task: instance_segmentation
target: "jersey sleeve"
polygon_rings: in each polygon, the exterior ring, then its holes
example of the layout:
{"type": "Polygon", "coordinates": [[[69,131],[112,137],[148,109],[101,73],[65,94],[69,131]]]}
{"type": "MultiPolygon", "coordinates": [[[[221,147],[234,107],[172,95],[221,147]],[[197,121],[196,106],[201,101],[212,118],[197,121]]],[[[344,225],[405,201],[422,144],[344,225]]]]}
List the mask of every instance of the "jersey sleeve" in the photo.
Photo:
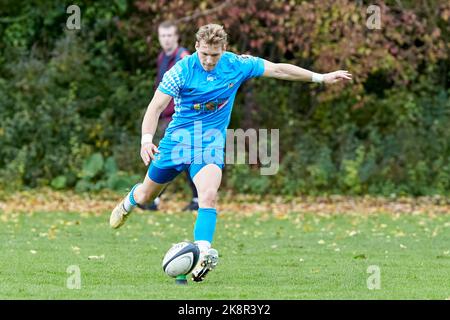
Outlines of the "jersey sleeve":
{"type": "Polygon", "coordinates": [[[182,88],[184,85],[186,76],[184,70],[180,62],[175,64],[171,69],[164,74],[163,78],[158,87],[158,90],[173,97],[178,97],[182,88]]]}
{"type": "Polygon", "coordinates": [[[236,57],[238,58],[237,59],[240,64],[240,68],[242,71],[244,75],[244,79],[246,80],[251,78],[260,77],[264,72],[264,62],[261,58],[248,55],[240,55],[236,57]]]}

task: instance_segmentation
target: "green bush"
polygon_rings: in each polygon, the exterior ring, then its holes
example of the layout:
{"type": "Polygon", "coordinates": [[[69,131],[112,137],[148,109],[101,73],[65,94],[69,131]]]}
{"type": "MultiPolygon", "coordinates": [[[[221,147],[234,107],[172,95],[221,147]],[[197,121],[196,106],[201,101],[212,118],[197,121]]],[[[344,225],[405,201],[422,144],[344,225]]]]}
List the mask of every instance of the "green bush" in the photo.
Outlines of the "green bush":
{"type": "Polygon", "coordinates": [[[82,170],[79,175],[79,179],[74,189],[79,192],[92,191],[97,191],[105,188],[117,191],[126,191],[133,185],[141,180],[141,176],[137,175],[130,175],[125,172],[118,170],[117,165],[113,157],[108,157],[105,161],[101,153],[94,153],[84,161],[82,170]]]}

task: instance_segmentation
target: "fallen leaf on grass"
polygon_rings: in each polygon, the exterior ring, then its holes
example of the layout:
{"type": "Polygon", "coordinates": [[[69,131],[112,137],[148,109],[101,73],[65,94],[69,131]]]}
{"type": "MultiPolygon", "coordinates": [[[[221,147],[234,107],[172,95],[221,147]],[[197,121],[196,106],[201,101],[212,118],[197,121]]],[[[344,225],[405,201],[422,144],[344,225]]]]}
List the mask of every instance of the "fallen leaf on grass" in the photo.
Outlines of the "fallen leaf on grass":
{"type": "Polygon", "coordinates": [[[360,233],[359,231],[353,230],[349,232],[348,231],[348,235],[351,237],[352,237],[360,233]]]}
{"type": "Polygon", "coordinates": [[[439,227],[436,227],[433,231],[432,235],[430,236],[435,237],[438,235],[439,227]]]}
{"type": "Polygon", "coordinates": [[[263,236],[263,232],[258,231],[254,231],[254,237],[257,238],[261,236],[262,234],[263,236]]]}
{"type": "Polygon", "coordinates": [[[88,260],[103,260],[105,257],[103,253],[101,256],[97,256],[93,255],[92,256],[88,256],[88,260]]]}
{"type": "Polygon", "coordinates": [[[403,231],[399,231],[395,233],[395,237],[404,237],[406,235],[403,231]]]}
{"type": "Polygon", "coordinates": [[[54,240],[56,237],[56,233],[57,229],[56,226],[52,225],[50,229],[48,231],[48,239],[50,240],[54,240]]]}
{"type": "Polygon", "coordinates": [[[71,247],[73,251],[77,254],[81,253],[80,252],[80,248],[76,246],[73,246],[71,247]]]}
{"type": "Polygon", "coordinates": [[[444,251],[442,255],[439,255],[435,257],[439,259],[442,258],[450,258],[450,250],[446,251],[444,251]]]}

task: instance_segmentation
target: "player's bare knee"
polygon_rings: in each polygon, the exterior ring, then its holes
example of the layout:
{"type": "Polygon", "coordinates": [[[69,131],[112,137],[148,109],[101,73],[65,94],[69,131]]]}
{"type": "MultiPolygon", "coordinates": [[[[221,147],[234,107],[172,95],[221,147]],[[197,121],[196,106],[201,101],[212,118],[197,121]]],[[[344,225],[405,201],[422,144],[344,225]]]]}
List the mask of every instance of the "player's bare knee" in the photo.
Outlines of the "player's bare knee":
{"type": "Polygon", "coordinates": [[[207,188],[209,189],[201,190],[199,193],[199,202],[200,206],[207,207],[214,207],[216,202],[217,194],[217,190],[214,188],[207,188]]]}

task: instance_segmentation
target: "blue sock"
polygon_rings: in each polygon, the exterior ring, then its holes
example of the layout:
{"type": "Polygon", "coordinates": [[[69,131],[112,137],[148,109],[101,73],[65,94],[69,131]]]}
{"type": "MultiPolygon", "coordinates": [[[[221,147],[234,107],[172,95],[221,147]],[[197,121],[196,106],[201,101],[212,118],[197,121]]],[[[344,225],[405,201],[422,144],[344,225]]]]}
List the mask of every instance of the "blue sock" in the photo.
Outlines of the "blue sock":
{"type": "Polygon", "coordinates": [[[130,212],[137,204],[134,198],[134,193],[135,189],[142,183],[139,183],[135,185],[126,197],[124,203],[124,209],[128,212],[130,212]]]}
{"type": "Polygon", "coordinates": [[[203,240],[212,243],[213,237],[215,230],[217,215],[216,208],[199,208],[196,222],[194,228],[194,241],[199,241],[203,240]]]}

